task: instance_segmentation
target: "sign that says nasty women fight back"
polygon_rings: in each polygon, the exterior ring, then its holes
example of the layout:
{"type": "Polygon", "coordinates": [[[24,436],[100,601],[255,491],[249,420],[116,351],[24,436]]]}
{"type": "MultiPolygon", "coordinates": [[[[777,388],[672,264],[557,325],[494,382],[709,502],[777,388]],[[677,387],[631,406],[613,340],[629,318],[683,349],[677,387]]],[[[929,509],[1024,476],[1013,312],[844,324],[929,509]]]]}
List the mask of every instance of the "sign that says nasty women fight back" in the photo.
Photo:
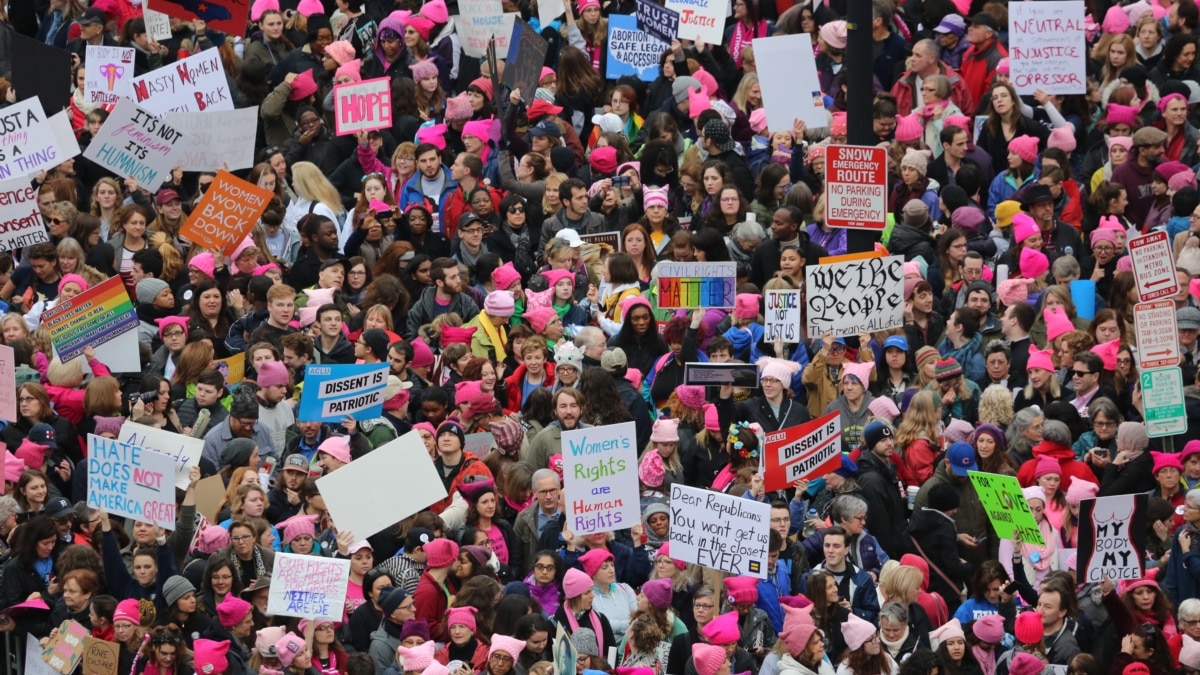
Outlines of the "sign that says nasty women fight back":
{"type": "Polygon", "coordinates": [[[384,77],[364,81],[340,84],[334,87],[335,127],[337,136],[349,135],[361,132],[392,127],[390,78],[384,77]]]}
{"type": "Polygon", "coordinates": [[[1130,239],[1128,245],[1139,302],[1147,302],[1161,298],[1174,296],[1179,290],[1173,255],[1166,232],[1159,231],[1130,239]]]}
{"type": "Polygon", "coordinates": [[[157,116],[167,112],[202,112],[208,110],[233,110],[234,106],[218,50],[208,49],[185,59],[156,69],[134,79],[131,84],[134,101],[157,116]]]}
{"type": "Polygon", "coordinates": [[[1082,0],[1065,1],[1013,2],[1009,8],[1009,54],[1011,66],[1011,80],[1019,95],[1031,95],[1038,90],[1057,95],[1086,94],[1086,72],[1085,8],[1082,0]]]}
{"type": "Polygon", "coordinates": [[[888,210],[887,167],[886,150],[881,148],[843,145],[830,145],[826,152],[826,224],[833,227],[873,230],[883,230],[886,226],[888,210]]]}

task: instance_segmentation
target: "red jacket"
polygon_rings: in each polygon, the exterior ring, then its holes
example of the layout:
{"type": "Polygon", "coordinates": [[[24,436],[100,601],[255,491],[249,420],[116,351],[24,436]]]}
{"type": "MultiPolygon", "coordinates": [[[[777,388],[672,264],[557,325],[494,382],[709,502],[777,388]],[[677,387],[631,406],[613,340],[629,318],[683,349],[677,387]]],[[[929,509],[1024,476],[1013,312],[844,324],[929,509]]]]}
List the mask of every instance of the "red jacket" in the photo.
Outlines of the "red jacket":
{"type": "MultiPolygon", "coordinates": [[[[462,215],[470,211],[470,205],[461,185],[452,189],[444,199],[441,209],[442,216],[441,220],[443,231],[449,239],[453,241],[456,229],[462,215]]],[[[476,187],[487,189],[492,200],[493,210],[498,210],[499,204],[503,196],[501,192],[495,188],[486,186],[481,179],[476,187]]]]}
{"type": "MultiPolygon", "coordinates": [[[[476,673],[483,673],[487,667],[489,656],[489,647],[483,640],[481,635],[476,634],[476,648],[471,660],[471,665],[476,673]]],[[[448,665],[450,661],[450,643],[448,642],[435,652],[434,660],[443,665],[448,665]]]]}
{"type": "Polygon", "coordinates": [[[414,594],[414,619],[425,620],[429,627],[431,639],[440,642],[448,640],[448,632],[444,622],[449,602],[449,592],[426,571],[420,578],[414,594]]]}
{"type": "Polygon", "coordinates": [[[448,507],[458,486],[464,482],[473,482],[477,480],[490,480],[494,478],[489,468],[478,458],[474,454],[464,451],[460,467],[453,477],[451,483],[447,488],[448,498],[434,504],[429,507],[433,513],[439,514],[448,507]],[[468,477],[472,477],[471,481],[463,481],[468,477]]]}
{"type": "MultiPolygon", "coordinates": [[[[991,86],[997,65],[1001,59],[1008,57],[1008,52],[995,38],[981,45],[971,45],[964,54],[959,70],[959,74],[966,82],[973,101],[978,102],[987,94],[991,86]]],[[[975,111],[968,111],[964,109],[964,114],[973,115],[975,111]]]]}
{"type": "MultiPolygon", "coordinates": [[[[975,109],[974,105],[977,99],[973,97],[971,90],[964,78],[956,71],[943,62],[939,62],[939,67],[943,74],[950,80],[951,90],[950,100],[966,115],[973,116],[975,109]]],[[[891,92],[896,98],[898,113],[903,116],[909,115],[914,110],[914,101],[920,97],[914,94],[914,90],[916,75],[910,70],[904,73],[893,85],[891,92]]],[[[916,108],[923,108],[919,104],[916,108]]]]}
{"type": "Polygon", "coordinates": [[[925,438],[919,438],[906,445],[901,454],[907,470],[907,486],[921,486],[933,475],[935,468],[935,460],[940,451],[937,445],[925,438]]]}
{"type": "MultiPolygon", "coordinates": [[[[522,388],[521,384],[526,372],[526,366],[521,362],[512,374],[505,378],[504,382],[507,392],[507,406],[504,410],[506,414],[520,413],[522,405],[522,388]]],[[[544,387],[552,389],[555,385],[554,372],[554,365],[547,361],[545,369],[546,378],[543,384],[544,387]]]]}
{"type": "MultiPolygon", "coordinates": [[[[64,387],[47,384],[45,388],[57,413],[68,419],[77,428],[81,423],[85,413],[84,402],[85,392],[84,388],[64,387]]],[[[110,370],[97,359],[93,359],[87,363],[93,372],[94,377],[102,377],[111,376],[110,370]]]]}
{"type": "Polygon", "coordinates": [[[1018,479],[1021,487],[1029,487],[1036,483],[1035,472],[1038,459],[1043,456],[1049,456],[1059,462],[1061,471],[1061,480],[1060,491],[1065,494],[1074,479],[1078,478],[1098,484],[1099,480],[1088,466],[1075,458],[1073,450],[1069,447],[1044,440],[1032,448],[1033,458],[1023,463],[1018,472],[1018,479]]]}

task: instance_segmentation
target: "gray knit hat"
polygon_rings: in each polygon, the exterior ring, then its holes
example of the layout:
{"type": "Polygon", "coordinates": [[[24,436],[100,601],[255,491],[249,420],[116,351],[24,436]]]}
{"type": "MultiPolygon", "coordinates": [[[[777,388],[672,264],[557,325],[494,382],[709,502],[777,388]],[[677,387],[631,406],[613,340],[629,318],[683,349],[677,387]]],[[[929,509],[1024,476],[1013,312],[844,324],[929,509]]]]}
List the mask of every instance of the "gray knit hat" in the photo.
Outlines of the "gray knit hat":
{"type": "Polygon", "coordinates": [[[188,593],[193,593],[197,590],[190,581],[184,577],[179,575],[173,575],[166,580],[163,585],[163,594],[165,602],[170,606],[174,604],[188,593]]]}
{"type": "Polygon", "coordinates": [[[571,641],[573,646],[578,654],[586,656],[600,657],[598,640],[594,631],[589,628],[579,627],[571,636],[571,641]]]}
{"type": "Polygon", "coordinates": [[[140,303],[149,304],[153,302],[157,295],[165,289],[170,288],[166,281],[154,278],[145,278],[137,283],[136,288],[137,301],[140,303]]]}
{"type": "Polygon", "coordinates": [[[672,82],[672,94],[676,103],[681,103],[688,100],[688,91],[700,89],[701,85],[699,81],[692,77],[688,76],[679,76],[672,82]]]}

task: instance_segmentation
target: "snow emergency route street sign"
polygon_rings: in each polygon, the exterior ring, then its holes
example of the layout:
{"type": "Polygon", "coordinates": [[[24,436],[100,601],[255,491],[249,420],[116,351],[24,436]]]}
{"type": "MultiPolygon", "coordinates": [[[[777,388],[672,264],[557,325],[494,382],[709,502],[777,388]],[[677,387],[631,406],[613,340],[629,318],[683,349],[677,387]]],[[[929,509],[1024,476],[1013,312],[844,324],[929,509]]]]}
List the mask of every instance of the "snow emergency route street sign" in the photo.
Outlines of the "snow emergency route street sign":
{"type": "Polygon", "coordinates": [[[888,207],[887,168],[886,152],[883,148],[845,145],[829,145],[826,150],[826,202],[825,221],[828,226],[845,228],[869,230],[882,230],[886,227],[888,207]]]}

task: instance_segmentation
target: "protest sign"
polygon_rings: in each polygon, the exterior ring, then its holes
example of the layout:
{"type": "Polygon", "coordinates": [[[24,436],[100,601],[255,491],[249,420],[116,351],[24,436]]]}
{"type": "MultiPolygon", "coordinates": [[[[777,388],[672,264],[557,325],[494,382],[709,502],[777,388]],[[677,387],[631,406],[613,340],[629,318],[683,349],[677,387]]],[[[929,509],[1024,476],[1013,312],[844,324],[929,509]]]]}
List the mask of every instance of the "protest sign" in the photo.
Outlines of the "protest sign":
{"type": "Polygon", "coordinates": [[[546,41],[529,27],[524,21],[518,18],[514,21],[506,54],[503,82],[513,89],[519,89],[523,100],[532,101],[540,79],[541,70],[544,66],[548,46],[546,41]]]}
{"type": "Polygon", "coordinates": [[[89,630],[79,623],[68,618],[59,625],[57,631],[43,650],[42,658],[45,663],[62,675],[71,675],[83,657],[84,647],[84,638],[89,636],[89,630]]]}
{"type": "Polygon", "coordinates": [[[7,107],[0,114],[0,181],[24,177],[60,164],[73,156],[58,140],[53,126],[49,123],[38,98],[31,98],[7,107]]]}
{"type": "Polygon", "coordinates": [[[44,652],[39,643],[37,638],[30,634],[27,634],[24,661],[22,675],[56,675],[58,672],[44,661],[42,658],[44,652]]]}
{"type": "Polygon", "coordinates": [[[763,579],[767,576],[770,508],[768,504],[675,483],[671,487],[670,505],[671,515],[670,549],[672,558],[741,576],[747,576],[763,579]]]}
{"type": "Polygon", "coordinates": [[[13,251],[35,244],[50,241],[37,201],[37,189],[33,188],[29,179],[22,177],[0,183],[0,250],[13,251]]]}
{"type": "Polygon", "coordinates": [[[0,418],[15,423],[17,412],[15,370],[16,363],[12,347],[5,345],[0,345],[0,418]]]}
{"type": "Polygon", "coordinates": [[[488,432],[477,432],[479,433],[466,434],[464,438],[464,444],[463,448],[464,452],[469,453],[481,458],[489,454],[494,446],[494,437],[492,433],[488,432]]]}
{"type": "Polygon", "coordinates": [[[245,352],[230,356],[224,359],[218,359],[213,361],[213,367],[223,374],[227,386],[242,382],[244,378],[245,352]]]}
{"type": "Polygon", "coordinates": [[[1146,547],[1146,513],[1149,495],[1143,493],[1108,496],[1082,500],[1080,506],[1076,571],[1080,583],[1098,583],[1107,578],[1114,582],[1139,579],[1145,575],[1144,562],[1146,547]]]}
{"type": "Polygon", "coordinates": [[[134,79],[131,84],[134,102],[154,114],[159,115],[169,112],[202,112],[210,110],[234,110],[234,105],[230,94],[225,72],[217,49],[208,49],[187,58],[154,70],[134,79]]]}
{"type": "Polygon", "coordinates": [[[334,98],[334,113],[336,136],[352,135],[361,132],[392,127],[391,104],[391,77],[383,77],[357,82],[351,82],[335,85],[333,94],[334,98]]]}
{"type": "Polygon", "coordinates": [[[185,171],[216,171],[223,168],[232,171],[251,168],[254,163],[254,149],[258,118],[258,107],[249,107],[235,110],[219,111],[168,113],[162,115],[163,120],[184,133],[183,145],[177,153],[177,164],[185,171]]]}
{"type": "Polygon", "coordinates": [[[1010,78],[1019,95],[1031,95],[1039,89],[1049,94],[1065,95],[1086,93],[1086,71],[1085,9],[1083,0],[1050,1],[1010,3],[1008,23],[1010,78]]]}
{"type": "Polygon", "coordinates": [[[678,32],[679,18],[678,13],[651,0],[636,0],[636,15],[637,27],[664,43],[668,45],[676,38],[678,32]]]}
{"type": "Polygon", "coordinates": [[[340,621],[343,617],[350,570],[350,560],[276,552],[272,571],[267,613],[272,616],[283,616],[303,618],[326,618],[340,621]]]}
{"type": "Polygon", "coordinates": [[[621,232],[617,231],[588,234],[580,234],[579,237],[585,244],[595,244],[599,246],[601,250],[601,257],[605,256],[609,253],[621,250],[621,232]]]}
{"type": "Polygon", "coordinates": [[[1134,238],[1128,241],[1129,255],[1140,303],[1177,295],[1179,288],[1171,245],[1166,231],[1158,231],[1134,238]]]}
{"type": "Polygon", "coordinates": [[[715,386],[728,384],[740,387],[755,388],[759,384],[758,367],[754,364],[735,363],[689,362],[684,365],[684,385],[715,386]]]}
{"type": "Polygon", "coordinates": [[[204,443],[203,438],[195,438],[126,420],[122,425],[117,438],[125,443],[147,449],[172,458],[176,463],[175,486],[185,491],[190,483],[189,477],[190,469],[198,465],[202,454],[204,443]]]}
{"type": "Polygon", "coordinates": [[[170,40],[173,36],[170,27],[170,18],[167,14],[149,9],[144,3],[143,5],[143,16],[147,33],[154,40],[161,41],[170,40]]]}
{"type": "MultiPolygon", "coordinates": [[[[824,105],[824,98],[817,73],[811,38],[807,33],[753,39],[754,54],[768,126],[772,132],[792,131],[795,118],[801,118],[810,129],[828,127],[828,118],[824,105]]],[[[680,38],[684,37],[681,25],[680,38]]]]}
{"type": "Polygon", "coordinates": [[[219,522],[219,512],[226,497],[226,488],[221,475],[214,475],[200,480],[196,487],[196,506],[197,514],[210,522],[219,522]]]}
{"type": "Polygon", "coordinates": [[[653,35],[638,28],[636,18],[630,15],[618,14],[610,14],[609,19],[608,32],[606,78],[614,80],[626,75],[636,77],[644,81],[652,82],[659,76],[659,59],[664,51],[669,48],[669,43],[664,43],[653,35]]]}
{"type": "Polygon", "coordinates": [[[764,341],[769,344],[779,340],[791,344],[802,342],[804,338],[801,323],[801,313],[800,308],[802,300],[801,290],[769,290],[764,293],[765,306],[764,317],[764,341]]]}
{"type": "Polygon", "coordinates": [[[984,508],[998,536],[1004,539],[1013,539],[1015,534],[1019,534],[1022,542],[1039,545],[1046,545],[1041,532],[1034,520],[1019,483],[1015,477],[974,471],[970,471],[969,476],[984,508]]]}
{"type": "Polygon", "coordinates": [[[82,668],[82,675],[118,675],[119,648],[116,643],[89,636],[84,637],[82,668]]]}
{"type": "Polygon", "coordinates": [[[840,414],[836,411],[812,421],[766,434],[765,439],[765,489],[769,491],[785,490],[801,479],[813,480],[822,477],[841,466],[841,429],[840,414]]]}
{"type": "Polygon", "coordinates": [[[107,104],[115,104],[124,97],[129,97],[131,90],[130,83],[134,76],[134,47],[114,47],[99,45],[86,45],[85,84],[84,92],[88,103],[100,105],[107,104]]]}
{"type": "Polygon", "coordinates": [[[553,650],[553,655],[556,673],[576,673],[577,654],[568,631],[556,623],[556,629],[553,650]]]}
{"type": "Polygon", "coordinates": [[[488,43],[495,33],[501,30],[503,25],[502,15],[503,11],[501,0],[460,0],[458,4],[460,14],[454,18],[455,29],[461,39],[463,51],[466,55],[475,58],[483,58],[486,54],[488,43]]]}
{"type": "Polygon", "coordinates": [[[730,0],[666,0],[665,7],[679,14],[676,38],[687,40],[699,40],[711,44],[722,44],[724,40],[724,28],[730,0]]]}
{"type": "Polygon", "coordinates": [[[231,255],[254,226],[274,196],[273,192],[240,179],[227,171],[221,170],[192,212],[180,231],[181,236],[206,249],[231,255]]]}
{"type": "Polygon", "coordinates": [[[640,511],[636,427],[632,421],[620,424],[563,431],[561,440],[563,461],[564,491],[567,496],[566,526],[578,534],[588,534],[626,529],[640,522],[640,511]]]}
{"type": "Polygon", "coordinates": [[[339,422],[350,416],[364,419],[381,415],[388,373],[388,364],[308,365],[297,420],[309,422],[339,422]]]}
{"type": "Polygon", "coordinates": [[[859,258],[850,255],[823,260],[822,264],[805,266],[807,335],[814,338],[828,336],[838,337],[855,336],[865,332],[874,332],[903,326],[904,286],[903,256],[859,258]]]}
{"type": "Polygon", "coordinates": [[[51,128],[57,149],[61,157],[60,162],[78,156],[80,152],[77,139],[72,128],[70,113],[64,110],[50,117],[47,121],[51,128]]]}
{"type": "Polygon", "coordinates": [[[412,431],[316,480],[330,514],[338,519],[339,527],[351,531],[360,539],[369,537],[403,519],[445,499],[448,494],[418,432],[412,431]]]}
{"type": "Polygon", "coordinates": [[[204,22],[208,29],[235,36],[245,35],[252,0],[144,0],[148,7],[186,22],[192,22],[198,19],[204,22]]]}
{"type": "Polygon", "coordinates": [[[1180,359],[1180,347],[1174,299],[1162,299],[1147,303],[1138,303],[1133,309],[1137,349],[1138,369],[1142,370],[1179,365],[1180,359]]]}
{"type": "Polygon", "coordinates": [[[135,445],[88,434],[88,479],[87,502],[91,508],[104,508],[111,514],[151,523],[170,530],[175,530],[176,510],[174,477],[176,473],[174,458],[135,445]]]}
{"type": "Polygon", "coordinates": [[[737,280],[736,262],[662,262],[657,266],[659,309],[700,308],[733,308],[735,299],[737,280]]]}
{"type": "Polygon", "coordinates": [[[10,43],[6,45],[11,56],[12,71],[11,76],[12,86],[18,101],[34,100],[40,102],[40,111],[49,117],[68,107],[72,91],[64,84],[71,81],[73,62],[70,52],[28,37],[10,29],[6,33],[10,43]]]}
{"type": "Polygon", "coordinates": [[[178,131],[149,111],[140,107],[128,99],[121,99],[85,151],[84,157],[120,176],[133,177],[150,191],[156,191],[169,175],[176,162],[175,154],[186,145],[182,131],[178,131]]]}
{"type": "Polygon", "coordinates": [[[868,230],[884,230],[887,224],[889,190],[888,186],[887,155],[883,148],[842,145],[830,145],[826,152],[826,222],[829,226],[868,230]]]}
{"type": "MultiPolygon", "coordinates": [[[[43,313],[42,322],[48,331],[53,345],[61,360],[65,362],[82,355],[87,346],[91,346],[100,360],[112,370],[128,373],[128,361],[138,362],[137,332],[139,321],[121,278],[117,276],[108,279],[69,300],[60,303],[43,313]],[[107,347],[109,343],[121,339],[120,349],[128,349],[130,344],[126,336],[132,336],[132,355],[107,347]]],[[[140,363],[135,370],[140,373],[140,363]]]]}

